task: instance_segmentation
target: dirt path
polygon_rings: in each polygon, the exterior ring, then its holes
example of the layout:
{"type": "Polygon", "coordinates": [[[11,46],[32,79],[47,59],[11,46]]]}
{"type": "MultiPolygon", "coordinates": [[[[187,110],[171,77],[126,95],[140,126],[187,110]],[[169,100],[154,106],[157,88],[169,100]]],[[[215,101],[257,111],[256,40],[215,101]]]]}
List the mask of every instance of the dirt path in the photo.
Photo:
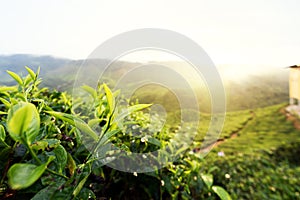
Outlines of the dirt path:
{"type": "MultiPolygon", "coordinates": [[[[230,139],[231,139],[235,138],[239,136],[239,132],[246,127],[249,123],[251,121],[255,118],[255,114],[252,110],[251,113],[252,116],[249,119],[244,126],[233,132],[228,138],[224,139],[225,138],[219,139],[213,143],[210,144],[205,147],[200,149],[200,148],[195,149],[196,152],[204,153],[209,152],[212,148],[216,147],[230,139]]],[[[284,108],[280,109],[280,113],[285,115],[287,120],[292,122],[295,129],[300,130],[300,120],[295,116],[291,114],[287,111],[286,110],[285,106],[284,108]]]]}
{"type": "Polygon", "coordinates": [[[286,108],[282,108],[280,111],[280,113],[284,114],[285,115],[287,120],[292,122],[295,128],[295,129],[300,130],[300,120],[298,120],[298,118],[290,113],[286,111],[286,108]]]}
{"type": "MultiPolygon", "coordinates": [[[[255,114],[252,110],[251,112],[251,116],[246,122],[243,127],[242,127],[231,133],[231,135],[227,138],[226,139],[224,138],[219,139],[216,141],[208,145],[207,146],[200,149],[199,147],[199,149],[195,149],[196,152],[203,153],[209,152],[212,148],[216,147],[230,139],[233,139],[239,136],[239,132],[246,127],[249,123],[249,122],[253,120],[255,116],[255,114]]],[[[299,126],[300,128],[300,123],[299,126]]]]}

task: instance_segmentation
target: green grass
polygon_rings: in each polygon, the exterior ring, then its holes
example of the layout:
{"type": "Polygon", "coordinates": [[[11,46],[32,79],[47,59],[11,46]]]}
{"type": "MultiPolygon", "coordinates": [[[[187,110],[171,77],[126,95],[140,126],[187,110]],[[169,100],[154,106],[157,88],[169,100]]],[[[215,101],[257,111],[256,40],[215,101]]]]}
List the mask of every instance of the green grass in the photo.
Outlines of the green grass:
{"type": "MultiPolygon", "coordinates": [[[[281,145],[295,141],[300,141],[300,131],[294,128],[292,122],[286,120],[286,117],[279,111],[283,107],[283,103],[279,105],[263,108],[257,109],[253,111],[253,119],[248,118],[249,122],[243,127],[238,127],[242,129],[238,132],[238,136],[226,141],[217,147],[214,151],[223,151],[228,154],[232,154],[233,155],[239,152],[250,153],[262,150],[274,149],[281,145]]],[[[225,129],[220,137],[226,137],[228,132],[226,129],[226,124],[225,129]]],[[[247,114],[240,117],[246,119],[247,114]]],[[[239,124],[239,125],[243,125],[242,119],[239,124]]],[[[240,120],[232,120],[233,122],[237,122],[240,120]]],[[[229,118],[228,121],[231,121],[229,118]]]]}
{"type": "MultiPolygon", "coordinates": [[[[272,106],[264,108],[256,109],[251,112],[252,117],[239,129],[237,137],[227,139],[222,143],[215,147],[206,158],[203,167],[203,171],[208,170],[210,166],[215,166],[213,173],[215,183],[224,187],[231,195],[233,199],[300,199],[300,161],[299,157],[300,151],[300,131],[295,129],[292,122],[286,120],[286,117],[279,111],[286,105],[280,104],[281,105],[272,106]],[[218,156],[217,152],[224,151],[225,156],[218,156]]],[[[235,112],[230,115],[227,120],[235,118],[234,122],[241,125],[243,120],[239,123],[235,112]]],[[[245,119],[249,116],[246,112],[242,112],[240,117],[245,119]]],[[[225,129],[221,136],[227,135],[225,124],[225,129]]],[[[226,125],[230,127],[235,127],[234,125],[229,126],[230,123],[226,125]]]]}
{"type": "MultiPolygon", "coordinates": [[[[220,140],[228,139],[229,138],[234,134],[239,132],[247,123],[253,119],[253,115],[251,110],[242,110],[244,111],[227,112],[225,116],[225,121],[223,125],[223,128],[219,137],[220,140]]],[[[201,113],[200,120],[200,125],[198,131],[198,133],[195,138],[195,141],[200,142],[202,142],[208,131],[210,120],[211,122],[211,115],[209,114],[201,113]]],[[[217,134],[213,134],[211,135],[215,135],[217,134]]]]}

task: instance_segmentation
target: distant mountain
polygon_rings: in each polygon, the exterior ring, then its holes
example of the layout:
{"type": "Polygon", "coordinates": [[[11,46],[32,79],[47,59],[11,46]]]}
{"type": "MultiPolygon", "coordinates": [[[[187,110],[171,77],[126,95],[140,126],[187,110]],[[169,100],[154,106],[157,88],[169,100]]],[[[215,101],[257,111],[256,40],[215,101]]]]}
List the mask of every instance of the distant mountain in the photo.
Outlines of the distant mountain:
{"type": "MultiPolygon", "coordinates": [[[[6,56],[0,55],[0,84],[11,85],[16,83],[5,71],[10,70],[22,75],[27,74],[24,65],[36,70],[40,65],[41,69],[41,76],[43,80],[43,86],[54,88],[61,90],[71,90],[74,85],[74,81],[79,78],[84,83],[92,85],[97,83],[100,76],[99,72],[104,71],[104,68],[110,63],[109,67],[105,72],[106,82],[114,84],[115,81],[120,79],[124,74],[135,67],[140,66],[142,63],[134,63],[122,61],[112,62],[111,64],[109,60],[100,59],[80,60],[73,60],[48,56],[41,56],[21,54],[6,56]]],[[[240,110],[266,106],[284,102],[288,102],[288,70],[272,70],[240,77],[232,75],[231,78],[224,79],[224,85],[227,97],[227,110],[240,110]]],[[[167,94],[162,92],[158,89],[156,90],[152,88],[151,91],[139,92],[141,94],[140,98],[144,98],[144,102],[148,102],[150,98],[149,95],[155,95],[156,101],[168,101],[167,94]]],[[[209,110],[209,96],[207,91],[200,91],[197,95],[200,101],[204,102],[202,108],[209,110]]],[[[162,64],[179,68],[183,68],[179,62],[162,62],[162,64]]],[[[141,80],[142,75],[137,74],[140,77],[134,76],[129,81],[133,82],[141,80]]],[[[160,76],[164,74],[157,74],[160,76]]],[[[222,76],[222,70],[220,72],[222,76]]],[[[143,73],[148,74],[145,71],[143,73]]]]}
{"type": "Polygon", "coordinates": [[[41,77],[45,76],[48,72],[61,68],[72,62],[72,60],[60,58],[58,58],[50,56],[41,56],[25,54],[14,54],[16,55],[3,56],[5,55],[0,55],[0,84],[6,84],[12,81],[11,77],[6,73],[6,69],[7,70],[13,71],[19,74],[26,74],[26,70],[25,70],[24,66],[27,66],[36,71],[39,66],[41,67],[41,77]]]}
{"type": "Polygon", "coordinates": [[[8,56],[0,55],[0,84],[10,85],[15,83],[13,79],[6,73],[6,69],[12,71],[23,76],[27,73],[25,66],[27,66],[36,71],[39,66],[41,69],[40,76],[43,80],[43,85],[48,87],[55,88],[59,88],[63,89],[68,88],[70,84],[73,84],[77,72],[81,65],[85,62],[86,72],[89,72],[89,74],[93,74],[90,72],[97,67],[102,66],[107,62],[104,60],[91,60],[87,61],[81,60],[74,60],[49,56],[42,56],[26,54],[17,54],[8,56]]]}
{"type": "Polygon", "coordinates": [[[71,62],[72,60],[62,58],[58,58],[50,56],[41,56],[25,54],[14,54],[16,55],[12,55],[6,56],[0,55],[0,67],[1,71],[6,70],[18,71],[24,69],[24,65],[28,66],[35,70],[40,66],[47,70],[51,70],[59,68],[71,62]]]}

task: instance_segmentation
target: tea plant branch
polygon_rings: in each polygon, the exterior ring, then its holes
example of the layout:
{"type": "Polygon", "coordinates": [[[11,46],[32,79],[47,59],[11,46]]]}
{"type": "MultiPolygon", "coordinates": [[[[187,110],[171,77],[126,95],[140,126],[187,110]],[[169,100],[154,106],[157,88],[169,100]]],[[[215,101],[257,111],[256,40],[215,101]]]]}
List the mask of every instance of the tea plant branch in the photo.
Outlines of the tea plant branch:
{"type": "Polygon", "coordinates": [[[101,141],[102,138],[109,129],[111,124],[110,124],[112,120],[113,114],[114,116],[115,109],[116,108],[114,108],[109,118],[109,120],[107,124],[107,126],[104,132],[99,138],[101,141]]]}
{"type": "Polygon", "coordinates": [[[99,158],[95,158],[91,159],[91,155],[94,155],[99,147],[102,145],[106,144],[106,143],[109,139],[109,138],[118,133],[122,131],[120,130],[115,130],[111,131],[104,135],[108,137],[100,139],[99,140],[93,149],[93,152],[89,154],[88,159],[87,157],[87,162],[85,163],[90,163],[96,160],[99,160],[99,158]],[[102,140],[103,139],[105,140],[102,140]]]}
{"type": "Polygon", "coordinates": [[[96,143],[93,147],[91,151],[91,154],[90,152],[86,159],[86,163],[89,163],[91,162],[95,159],[92,159],[92,161],[90,160],[91,156],[95,154],[101,143],[102,139],[105,135],[109,129],[110,128],[110,124],[112,120],[113,115],[115,111],[115,108],[114,108],[111,114],[107,123],[107,127],[106,127],[104,132],[100,134],[100,136],[98,138],[96,143]]]}
{"type": "MultiPolygon", "coordinates": [[[[35,153],[26,141],[22,141],[25,145],[29,151],[29,152],[34,159],[39,165],[43,164],[40,159],[39,159],[35,153]]],[[[62,174],[56,172],[48,168],[46,168],[46,172],[47,171],[55,175],[59,176],[63,178],[68,179],[68,177],[62,174]]]]}
{"type": "Polygon", "coordinates": [[[40,165],[42,164],[42,163],[37,156],[30,146],[27,142],[22,140],[22,143],[26,146],[29,151],[30,154],[36,162],[40,165]]]}

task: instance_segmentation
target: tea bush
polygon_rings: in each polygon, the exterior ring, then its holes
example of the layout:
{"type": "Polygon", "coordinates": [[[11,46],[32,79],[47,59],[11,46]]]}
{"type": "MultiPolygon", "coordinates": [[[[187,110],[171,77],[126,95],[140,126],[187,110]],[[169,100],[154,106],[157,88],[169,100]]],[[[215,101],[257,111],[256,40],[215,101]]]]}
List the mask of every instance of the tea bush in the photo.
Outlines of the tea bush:
{"type": "MultiPolygon", "coordinates": [[[[161,124],[158,116],[156,120],[151,119],[148,110],[151,104],[134,104],[125,107],[120,105],[129,101],[118,97],[118,91],[112,92],[106,84],[99,84],[96,89],[88,86],[81,86],[85,92],[81,99],[73,99],[67,92],[51,91],[47,88],[38,88],[41,81],[38,77],[39,71],[35,72],[26,67],[28,75],[23,78],[13,72],[7,71],[18,84],[14,86],[0,86],[0,199],[7,199],[107,199],[185,199],[214,198],[230,199],[228,193],[221,187],[213,184],[213,176],[207,171],[201,171],[202,158],[189,147],[184,145],[181,149],[173,149],[176,143],[173,127],[166,126],[160,131],[154,131],[152,135],[146,135],[150,129],[161,124]],[[155,151],[159,149],[169,149],[164,152],[166,160],[166,167],[142,174],[121,172],[103,165],[119,158],[110,154],[117,155],[121,152],[132,153],[142,153],[155,151]],[[171,158],[174,154],[179,158],[173,162],[171,158]]],[[[177,140],[184,141],[183,135],[177,140]]]]}
{"type": "MultiPolygon", "coordinates": [[[[263,152],[259,154],[245,154],[241,153],[235,156],[226,156],[221,159],[214,159],[208,162],[212,165],[216,166],[215,170],[212,173],[214,176],[215,183],[224,187],[231,194],[233,199],[300,199],[300,189],[299,184],[300,178],[300,169],[299,165],[295,165],[287,160],[289,158],[281,158],[277,157],[278,153],[278,149],[273,151],[263,152]]],[[[279,148],[283,153],[291,147],[290,145],[284,145],[279,148]]]]}
{"type": "Polygon", "coordinates": [[[294,126],[292,122],[287,120],[282,111],[286,104],[281,104],[268,107],[255,109],[251,112],[253,117],[239,133],[237,137],[230,139],[214,148],[206,158],[207,165],[203,165],[207,169],[211,166],[215,166],[213,173],[215,183],[224,187],[231,195],[233,199],[300,199],[300,189],[299,184],[300,180],[300,162],[299,158],[300,148],[300,132],[294,126]],[[218,152],[223,152],[222,156],[218,156],[218,152]]]}

